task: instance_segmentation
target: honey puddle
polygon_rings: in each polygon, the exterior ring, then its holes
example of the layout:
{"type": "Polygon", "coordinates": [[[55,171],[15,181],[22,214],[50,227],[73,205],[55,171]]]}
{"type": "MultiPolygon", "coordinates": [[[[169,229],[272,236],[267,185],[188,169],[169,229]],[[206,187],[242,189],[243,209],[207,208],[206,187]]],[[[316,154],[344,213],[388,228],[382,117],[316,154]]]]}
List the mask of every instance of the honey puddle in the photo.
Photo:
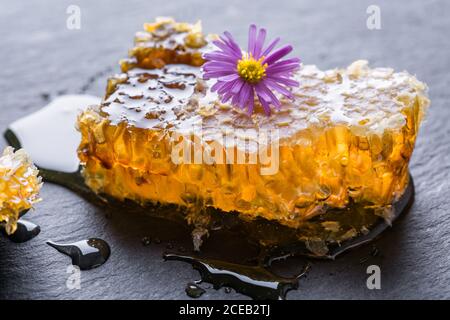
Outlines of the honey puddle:
{"type": "MultiPolygon", "coordinates": [[[[286,257],[297,256],[328,259],[333,259],[343,252],[371,241],[389,227],[389,223],[368,209],[355,205],[345,209],[334,209],[307,222],[302,228],[294,229],[261,219],[250,221],[241,220],[237,214],[230,213],[225,214],[213,209],[208,209],[197,214],[208,216],[207,223],[200,228],[186,225],[186,212],[175,206],[154,206],[142,207],[130,201],[121,202],[92,192],[85,184],[79,170],[79,163],[76,152],[81,137],[74,127],[76,117],[80,110],[88,105],[98,103],[100,99],[92,96],[70,95],[60,97],[41,110],[11,124],[5,134],[7,141],[15,148],[24,147],[38,166],[45,181],[59,184],[79,194],[88,200],[98,205],[113,208],[121,214],[137,211],[149,215],[149,219],[164,219],[179,227],[180,223],[185,227],[187,234],[191,233],[193,241],[182,244],[186,248],[193,248],[188,252],[179,253],[172,250],[164,254],[163,258],[168,261],[175,260],[189,263],[200,272],[203,281],[212,284],[214,288],[230,287],[241,293],[256,299],[283,299],[288,291],[297,288],[299,279],[305,275],[306,269],[302,269],[298,274],[285,277],[280,276],[269,270],[272,262],[286,257]],[[350,230],[368,230],[353,237],[340,241],[322,241],[309,239],[325,238],[323,229],[318,227],[324,221],[338,221],[344,234],[350,230]],[[236,244],[231,248],[221,248],[225,244],[236,244]]],[[[109,245],[101,239],[102,249],[84,252],[79,244],[89,245],[89,239],[82,243],[67,244],[47,243],[59,251],[72,257],[74,263],[85,269],[100,265],[106,261],[110,253],[109,245]],[[86,254],[92,253],[86,260],[86,254]]],[[[393,220],[408,209],[413,199],[414,189],[411,177],[410,182],[404,194],[393,206],[393,220]]],[[[188,290],[192,296],[201,296],[201,290],[193,287],[188,290]]]]}
{"type": "Polygon", "coordinates": [[[75,128],[76,119],[79,112],[89,105],[98,104],[101,99],[93,96],[85,95],[65,95],[57,98],[40,110],[14,122],[7,128],[14,133],[16,139],[7,131],[6,136],[7,140],[12,143],[11,139],[17,140],[14,146],[18,141],[27,152],[39,168],[45,168],[61,172],[74,172],[78,170],[79,162],[76,151],[80,141],[81,135],[75,128]]]}
{"type": "Polygon", "coordinates": [[[95,268],[103,264],[108,260],[111,251],[109,246],[107,242],[101,239],[91,238],[87,240],[83,240],[72,243],[58,243],[51,241],[47,241],[47,244],[62,253],[72,258],[72,264],[78,266],[82,270],[87,270],[95,268]]]}
{"type": "Polygon", "coordinates": [[[40,232],[40,226],[33,223],[29,221],[22,219],[20,219],[17,223],[17,228],[15,232],[13,234],[7,235],[4,229],[0,228],[2,233],[11,241],[17,243],[21,243],[26,242],[32,239],[37,236],[40,232]]]}

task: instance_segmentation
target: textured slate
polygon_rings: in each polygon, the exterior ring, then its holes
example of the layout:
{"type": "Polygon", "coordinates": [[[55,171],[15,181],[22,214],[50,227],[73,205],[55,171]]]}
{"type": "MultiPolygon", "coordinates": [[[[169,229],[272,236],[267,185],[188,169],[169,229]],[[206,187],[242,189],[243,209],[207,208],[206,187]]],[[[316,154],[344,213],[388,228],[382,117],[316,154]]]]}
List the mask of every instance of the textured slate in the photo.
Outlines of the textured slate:
{"type": "MultiPolygon", "coordinates": [[[[375,243],[380,252],[375,258],[370,256],[371,247],[365,247],[345,255],[333,262],[313,261],[311,272],[300,284],[300,290],[288,293],[288,299],[333,298],[353,299],[366,298],[402,299],[411,298],[450,298],[450,221],[447,216],[449,209],[450,138],[449,107],[450,62],[449,57],[450,3],[446,1],[294,1],[197,1],[193,0],[175,1],[76,1],[81,9],[81,30],[67,30],[66,25],[66,9],[73,1],[55,1],[30,4],[22,1],[2,1],[0,13],[0,37],[2,44],[0,55],[0,91],[2,95],[0,110],[0,131],[4,130],[9,123],[46,104],[48,99],[63,93],[77,93],[102,94],[107,74],[118,70],[117,60],[125,55],[135,31],[141,28],[142,23],[160,15],[172,15],[179,19],[193,21],[201,17],[205,30],[219,32],[226,28],[243,41],[249,23],[256,22],[267,27],[271,35],[282,35],[284,40],[292,43],[305,63],[313,63],[322,68],[344,66],[359,58],[368,59],[374,66],[390,66],[398,70],[408,70],[429,85],[432,107],[420,134],[411,164],[411,171],[416,183],[416,200],[409,214],[375,243]],[[366,8],[373,3],[381,7],[382,29],[370,31],[366,27],[366,8]],[[366,286],[366,267],[377,263],[381,268],[381,290],[368,290],[366,286]]],[[[0,299],[33,298],[67,299],[116,298],[176,299],[185,298],[184,288],[187,282],[199,278],[189,265],[176,262],[163,262],[160,255],[165,249],[164,244],[141,246],[140,239],[147,235],[149,220],[142,216],[117,212],[110,218],[105,217],[108,213],[97,208],[70,192],[56,185],[46,184],[42,193],[44,200],[26,218],[41,225],[43,232],[29,243],[15,244],[0,237],[0,299]],[[112,245],[112,256],[103,267],[81,273],[81,290],[71,290],[66,287],[68,259],[45,244],[46,239],[66,241],[78,240],[91,236],[102,237],[112,245]]],[[[209,289],[200,299],[247,298],[239,294],[209,289]]],[[[301,264],[294,259],[282,267],[290,273],[301,264]]]]}

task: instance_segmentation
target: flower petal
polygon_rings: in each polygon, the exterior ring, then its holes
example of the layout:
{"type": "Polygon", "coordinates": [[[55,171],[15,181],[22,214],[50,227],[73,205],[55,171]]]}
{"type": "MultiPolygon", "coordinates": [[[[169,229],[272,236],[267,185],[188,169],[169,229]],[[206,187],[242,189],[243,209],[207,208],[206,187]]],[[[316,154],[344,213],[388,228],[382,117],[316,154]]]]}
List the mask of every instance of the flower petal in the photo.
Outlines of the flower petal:
{"type": "Polygon", "coordinates": [[[222,97],[221,102],[224,103],[225,103],[233,97],[233,95],[232,94],[228,92],[229,93],[224,94],[222,97]]]}
{"type": "Polygon", "coordinates": [[[206,53],[202,56],[205,60],[210,61],[219,61],[237,63],[237,62],[238,59],[236,57],[228,55],[222,52],[218,51],[212,51],[214,52],[206,53]]]}
{"type": "Polygon", "coordinates": [[[256,60],[258,60],[260,57],[261,52],[263,47],[266,36],[266,29],[262,28],[259,31],[258,36],[256,40],[255,47],[253,55],[256,60]]]}
{"type": "Polygon", "coordinates": [[[218,78],[229,75],[234,73],[234,71],[229,71],[225,70],[223,71],[216,71],[206,72],[203,74],[203,78],[207,80],[207,79],[214,78],[218,78]]]}
{"type": "Polygon", "coordinates": [[[256,39],[256,35],[257,29],[256,25],[252,24],[249,28],[248,48],[248,53],[254,54],[254,51],[256,39]]]}
{"type": "Polygon", "coordinates": [[[250,116],[253,112],[254,108],[254,89],[255,88],[251,87],[251,93],[250,91],[251,96],[249,97],[248,104],[248,113],[250,116]]]}
{"type": "Polygon", "coordinates": [[[245,82],[238,76],[238,78],[235,82],[233,86],[231,87],[230,92],[237,95],[240,91],[245,82]]]}
{"type": "Polygon", "coordinates": [[[267,56],[273,49],[280,40],[279,36],[278,38],[277,38],[271,42],[268,46],[263,52],[261,56],[267,56]]]}
{"type": "Polygon", "coordinates": [[[232,48],[222,41],[216,40],[212,42],[215,45],[219,48],[225,53],[230,55],[238,59],[240,59],[242,55],[238,53],[232,48]]]}
{"type": "Polygon", "coordinates": [[[285,96],[289,98],[293,98],[293,96],[291,92],[285,87],[270,79],[266,79],[264,80],[267,86],[274,89],[285,96]]]}
{"type": "Polygon", "coordinates": [[[236,68],[236,63],[232,62],[214,61],[210,61],[203,64],[203,69],[207,69],[216,67],[227,68],[235,70],[236,68]]]}
{"type": "Polygon", "coordinates": [[[218,81],[210,88],[211,92],[214,92],[220,90],[225,83],[220,81],[218,81]]]}
{"type": "Polygon", "coordinates": [[[293,50],[293,47],[291,45],[287,45],[277,50],[268,56],[264,59],[263,63],[271,64],[275,62],[288,54],[293,50]]]}
{"type": "Polygon", "coordinates": [[[268,75],[266,79],[270,79],[284,85],[292,87],[298,87],[299,85],[300,84],[296,81],[292,79],[284,77],[282,77],[278,75],[272,76],[271,74],[270,76],[268,75]]]}
{"type": "Polygon", "coordinates": [[[258,90],[259,94],[263,96],[265,100],[269,103],[271,103],[277,107],[278,109],[281,107],[281,103],[280,102],[278,99],[273,93],[266,85],[263,80],[263,82],[261,82],[256,85],[256,89],[258,90]]]}
{"type": "Polygon", "coordinates": [[[222,37],[219,37],[220,40],[233,51],[236,55],[237,56],[241,56],[241,51],[239,47],[238,47],[236,43],[233,43],[229,41],[229,40],[222,37]]]}
{"type": "Polygon", "coordinates": [[[238,52],[241,52],[241,49],[237,43],[234,39],[232,35],[227,31],[225,31],[224,34],[225,37],[227,38],[228,42],[232,48],[238,52]]]}
{"type": "Polygon", "coordinates": [[[202,68],[204,73],[213,72],[221,72],[236,73],[236,72],[235,68],[230,67],[226,67],[214,65],[208,65],[210,66],[205,66],[202,68]]]}
{"type": "Polygon", "coordinates": [[[264,99],[259,96],[259,95],[258,93],[258,97],[261,104],[267,116],[270,116],[271,112],[269,104],[264,99]]]}
{"type": "Polygon", "coordinates": [[[236,80],[235,81],[225,82],[223,86],[217,91],[220,95],[223,95],[228,92],[231,94],[232,94],[230,90],[233,86],[235,84],[236,80]]]}
{"type": "Polygon", "coordinates": [[[297,63],[292,63],[288,64],[280,65],[272,67],[274,65],[269,66],[266,70],[266,74],[270,74],[274,75],[280,73],[290,73],[299,67],[299,64],[297,63]]]}
{"type": "Polygon", "coordinates": [[[219,81],[227,82],[232,81],[239,79],[240,79],[240,76],[236,73],[235,73],[221,77],[218,78],[219,81]]]}
{"type": "Polygon", "coordinates": [[[268,68],[269,70],[272,67],[288,64],[294,63],[298,65],[299,65],[301,61],[300,58],[294,57],[295,58],[291,58],[280,61],[275,62],[271,64],[268,68]]]}
{"type": "MultiPolygon", "coordinates": [[[[246,108],[244,107],[248,104],[250,96],[250,93],[252,93],[252,86],[249,84],[244,82],[244,84],[242,88],[241,89],[239,102],[238,103],[241,108],[246,108]]],[[[253,99],[253,95],[251,98],[253,99]]]]}

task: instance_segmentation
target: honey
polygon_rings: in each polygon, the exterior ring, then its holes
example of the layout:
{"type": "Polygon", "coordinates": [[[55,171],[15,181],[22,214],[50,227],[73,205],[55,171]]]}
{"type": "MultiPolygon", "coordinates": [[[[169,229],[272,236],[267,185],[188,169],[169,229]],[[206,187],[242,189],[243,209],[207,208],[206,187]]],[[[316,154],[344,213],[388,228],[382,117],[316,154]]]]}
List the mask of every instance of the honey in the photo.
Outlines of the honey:
{"type": "Polygon", "coordinates": [[[42,184],[41,179],[38,175],[38,171],[24,150],[19,150],[14,152],[12,147],[7,147],[0,158],[0,223],[4,223],[7,234],[11,234],[15,232],[16,228],[16,224],[19,217],[20,213],[29,209],[39,200],[38,193],[42,184]]]}
{"type": "MultiPolygon", "coordinates": [[[[425,85],[406,72],[395,72],[389,68],[370,68],[365,60],[356,61],[346,68],[323,71],[312,65],[305,65],[294,75],[300,86],[293,89],[294,101],[281,98],[282,107],[268,118],[257,104],[253,116],[228,104],[222,104],[217,95],[210,90],[212,83],[201,77],[202,54],[211,50],[211,36],[204,36],[199,27],[166,19],[145,26],[146,31],[138,33],[128,59],[121,60],[122,73],[109,79],[105,97],[100,105],[90,107],[78,117],[78,127],[83,137],[78,152],[87,185],[93,190],[120,199],[130,199],[143,204],[151,203],[176,204],[197,212],[210,206],[225,212],[238,212],[243,219],[265,218],[296,229],[312,218],[325,213],[331,208],[345,208],[353,204],[372,209],[389,221],[392,203],[402,195],[408,183],[408,166],[420,125],[429,104],[425,85]],[[174,161],[174,152],[181,138],[192,148],[180,161],[174,161]],[[271,140],[260,140],[259,136],[268,133],[276,133],[271,140]],[[264,170],[272,166],[276,169],[265,175],[264,170]],[[260,160],[265,153],[267,162],[260,160]]],[[[326,228],[337,229],[337,225],[326,225],[326,228]]]]}

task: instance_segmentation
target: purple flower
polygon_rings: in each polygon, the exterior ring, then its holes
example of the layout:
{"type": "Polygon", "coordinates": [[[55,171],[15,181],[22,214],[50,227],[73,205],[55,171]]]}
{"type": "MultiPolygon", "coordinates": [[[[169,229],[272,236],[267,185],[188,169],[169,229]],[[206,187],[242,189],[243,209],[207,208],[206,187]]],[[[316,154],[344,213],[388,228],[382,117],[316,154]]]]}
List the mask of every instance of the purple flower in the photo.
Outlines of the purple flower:
{"type": "Polygon", "coordinates": [[[271,114],[270,104],[280,110],[281,104],[274,92],[275,91],[289,98],[294,98],[288,87],[299,86],[298,82],[291,79],[294,71],[299,68],[300,58],[281,59],[292,51],[292,45],[287,45],[273,51],[280,39],[277,38],[264,48],[264,43],[266,35],[266,30],[262,28],[258,30],[256,26],[252,24],[249,29],[248,52],[243,52],[230,33],[226,32],[217,40],[213,42],[219,50],[204,54],[206,62],[203,66],[204,79],[216,78],[217,82],[212,86],[211,91],[217,91],[223,104],[231,99],[231,103],[243,109],[248,108],[249,115],[253,112],[255,93],[258,98],[266,114],[271,114]]]}

